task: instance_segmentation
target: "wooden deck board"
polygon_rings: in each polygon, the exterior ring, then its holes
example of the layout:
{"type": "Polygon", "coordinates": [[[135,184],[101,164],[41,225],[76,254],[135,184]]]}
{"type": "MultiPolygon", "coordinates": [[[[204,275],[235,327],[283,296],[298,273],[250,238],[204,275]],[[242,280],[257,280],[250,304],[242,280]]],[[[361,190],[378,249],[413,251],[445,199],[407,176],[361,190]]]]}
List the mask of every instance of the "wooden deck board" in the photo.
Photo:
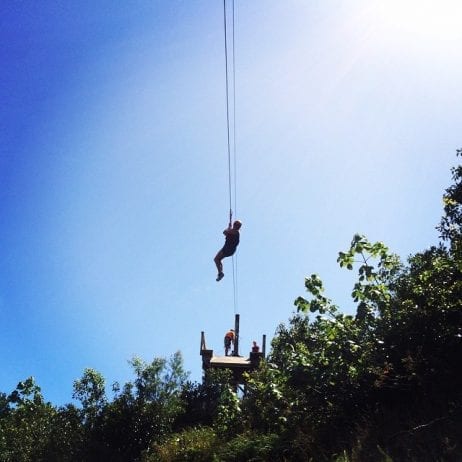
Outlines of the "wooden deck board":
{"type": "Polygon", "coordinates": [[[210,361],[210,364],[214,366],[222,365],[225,366],[233,366],[250,367],[250,360],[251,359],[237,356],[213,356],[210,361]]]}

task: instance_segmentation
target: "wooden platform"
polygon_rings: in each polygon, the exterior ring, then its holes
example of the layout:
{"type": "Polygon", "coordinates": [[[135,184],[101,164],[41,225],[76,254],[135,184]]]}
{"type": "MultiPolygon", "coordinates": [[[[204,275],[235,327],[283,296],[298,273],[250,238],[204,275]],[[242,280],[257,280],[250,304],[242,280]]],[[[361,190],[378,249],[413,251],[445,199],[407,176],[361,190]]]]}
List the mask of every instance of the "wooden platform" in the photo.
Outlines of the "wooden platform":
{"type": "Polygon", "coordinates": [[[250,358],[246,358],[238,356],[234,356],[228,355],[230,356],[213,356],[210,360],[210,366],[215,367],[237,367],[250,368],[251,364],[250,358]]]}
{"type": "Polygon", "coordinates": [[[203,369],[206,370],[210,368],[226,368],[234,370],[239,374],[247,370],[251,370],[256,368],[263,357],[263,353],[250,353],[249,357],[233,356],[217,356],[213,354],[213,350],[207,349],[202,349],[201,353],[203,365],[203,369]]]}
{"type": "Polygon", "coordinates": [[[259,352],[257,346],[257,351],[251,351],[248,356],[239,356],[239,314],[235,314],[235,336],[232,350],[235,355],[214,355],[214,350],[206,347],[205,335],[204,331],[201,332],[200,353],[202,360],[202,365],[204,372],[204,380],[209,369],[227,369],[231,371],[232,375],[232,379],[231,383],[236,387],[244,383],[244,372],[250,372],[258,368],[261,360],[265,358],[265,354],[266,336],[264,335],[262,340],[263,351],[259,352]]]}

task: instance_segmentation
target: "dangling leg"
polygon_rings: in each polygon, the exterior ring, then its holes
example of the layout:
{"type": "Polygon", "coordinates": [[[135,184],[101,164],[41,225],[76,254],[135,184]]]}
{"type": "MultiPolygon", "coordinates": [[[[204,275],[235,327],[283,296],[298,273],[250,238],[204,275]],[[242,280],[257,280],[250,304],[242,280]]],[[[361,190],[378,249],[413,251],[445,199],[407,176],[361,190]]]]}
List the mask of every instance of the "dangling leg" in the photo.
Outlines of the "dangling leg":
{"type": "Polygon", "coordinates": [[[217,254],[214,259],[215,264],[217,268],[218,273],[216,281],[219,281],[224,277],[222,259],[225,257],[221,249],[217,254]]]}

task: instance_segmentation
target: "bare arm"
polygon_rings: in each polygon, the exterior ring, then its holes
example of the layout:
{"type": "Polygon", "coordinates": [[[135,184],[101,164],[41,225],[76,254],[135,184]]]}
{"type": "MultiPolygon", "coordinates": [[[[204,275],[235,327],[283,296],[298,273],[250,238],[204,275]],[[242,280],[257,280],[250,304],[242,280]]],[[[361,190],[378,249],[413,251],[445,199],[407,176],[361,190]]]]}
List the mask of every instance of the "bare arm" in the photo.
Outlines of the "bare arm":
{"type": "Polygon", "coordinates": [[[228,228],[223,231],[223,233],[226,237],[226,235],[231,235],[236,234],[240,231],[234,229],[231,227],[232,228],[228,228]]]}
{"type": "Polygon", "coordinates": [[[228,225],[228,228],[223,231],[224,236],[225,235],[230,234],[232,234],[233,229],[232,226],[231,221],[228,225]]]}

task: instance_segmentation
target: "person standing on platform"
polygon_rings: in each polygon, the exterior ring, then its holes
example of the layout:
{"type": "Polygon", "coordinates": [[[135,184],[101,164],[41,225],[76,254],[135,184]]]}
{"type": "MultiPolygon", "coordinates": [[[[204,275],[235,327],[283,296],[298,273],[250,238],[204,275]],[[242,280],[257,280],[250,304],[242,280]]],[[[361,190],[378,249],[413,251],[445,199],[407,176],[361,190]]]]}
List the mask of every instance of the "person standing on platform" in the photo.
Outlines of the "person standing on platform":
{"type": "Polygon", "coordinates": [[[232,344],[234,346],[235,337],[235,333],[233,329],[230,329],[225,335],[224,340],[225,356],[227,356],[232,344]]]}

